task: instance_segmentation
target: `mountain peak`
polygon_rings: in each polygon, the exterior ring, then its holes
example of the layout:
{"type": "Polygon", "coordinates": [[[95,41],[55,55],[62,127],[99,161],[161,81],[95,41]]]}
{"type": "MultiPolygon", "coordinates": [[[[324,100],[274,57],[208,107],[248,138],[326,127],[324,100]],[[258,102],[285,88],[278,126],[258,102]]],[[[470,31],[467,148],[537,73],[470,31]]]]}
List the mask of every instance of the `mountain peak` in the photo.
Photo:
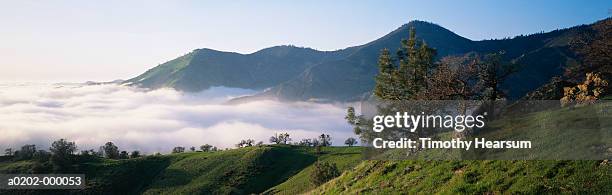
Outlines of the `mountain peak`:
{"type": "Polygon", "coordinates": [[[252,54],[257,55],[269,55],[278,57],[283,56],[294,53],[301,53],[308,52],[306,53],[318,52],[320,52],[311,48],[304,47],[300,47],[293,45],[282,45],[278,46],[275,46],[263,49],[252,54]]]}
{"type": "Polygon", "coordinates": [[[564,44],[546,44],[554,40],[566,40],[576,33],[567,34],[567,29],[556,32],[499,41],[494,40],[474,41],[464,38],[437,24],[425,21],[413,20],[382,37],[366,44],[335,51],[326,52],[292,45],[284,45],[266,48],[250,54],[243,54],[218,51],[206,48],[194,50],[194,52],[158,66],[127,82],[149,88],[170,87],[187,91],[199,91],[214,86],[221,86],[254,89],[272,88],[265,93],[284,99],[306,100],[311,99],[353,100],[367,94],[374,86],[374,77],[378,72],[376,64],[379,52],[383,49],[398,50],[402,39],[408,39],[410,28],[415,28],[417,39],[425,42],[431,47],[436,49],[439,58],[451,55],[463,55],[472,52],[485,54],[503,50],[507,52],[506,57],[510,60],[520,60],[524,68],[506,82],[513,84],[501,86],[509,91],[509,96],[518,97],[547,81],[552,77],[559,74],[566,62],[572,62],[567,58],[575,55],[564,49],[564,44]],[[537,77],[531,76],[533,72],[539,72],[537,77]]]}

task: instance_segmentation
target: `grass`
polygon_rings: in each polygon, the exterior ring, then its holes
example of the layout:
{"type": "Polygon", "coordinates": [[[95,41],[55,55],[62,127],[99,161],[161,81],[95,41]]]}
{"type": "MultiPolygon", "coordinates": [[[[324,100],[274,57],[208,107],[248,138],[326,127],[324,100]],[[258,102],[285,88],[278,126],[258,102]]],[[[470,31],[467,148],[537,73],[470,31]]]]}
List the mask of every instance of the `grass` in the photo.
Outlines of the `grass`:
{"type": "Polygon", "coordinates": [[[410,193],[472,194],[495,193],[521,194],[554,193],[593,193],[600,194],[612,191],[611,169],[610,165],[604,165],[599,161],[538,161],[476,160],[454,161],[409,161],[365,161],[352,170],[344,173],[339,177],[310,192],[314,194],[387,194],[410,193]]]}
{"type": "MultiPolygon", "coordinates": [[[[335,163],[338,168],[341,172],[351,169],[361,162],[362,155],[361,154],[363,147],[324,147],[318,160],[328,162],[335,163]]],[[[286,181],[265,191],[265,193],[272,194],[297,194],[306,192],[317,187],[310,183],[309,178],[310,174],[313,170],[313,165],[309,165],[286,181]]],[[[314,149],[310,148],[305,148],[308,153],[314,154],[314,149]]]]}
{"type": "MultiPolygon", "coordinates": [[[[61,191],[45,191],[45,193],[58,193],[62,194],[72,192],[102,194],[198,194],[246,194],[267,192],[268,193],[298,193],[305,192],[314,188],[310,183],[308,179],[312,164],[318,159],[336,163],[341,170],[347,170],[361,161],[361,147],[322,147],[321,154],[316,154],[315,148],[286,145],[268,145],[270,146],[250,147],[214,152],[193,152],[155,156],[123,160],[113,160],[96,158],[82,159],[75,165],[73,173],[84,173],[87,178],[87,188],[83,190],[61,191]]],[[[1,161],[0,166],[0,173],[52,173],[50,165],[42,165],[33,161],[1,161]],[[40,169],[40,165],[47,168],[40,169]]],[[[0,191],[0,193],[11,193],[16,194],[29,192],[38,193],[34,191],[0,191]]]]}
{"type": "Polygon", "coordinates": [[[281,183],[302,169],[315,161],[315,156],[307,154],[301,147],[285,146],[265,146],[263,147],[251,147],[219,152],[209,153],[190,153],[183,159],[171,165],[160,175],[156,179],[145,194],[166,194],[170,193],[209,194],[246,194],[262,192],[271,187],[281,183]]]}
{"type": "Polygon", "coordinates": [[[213,153],[189,153],[187,157],[169,166],[144,193],[149,194],[231,194],[271,193],[290,194],[305,192],[314,188],[310,183],[308,179],[313,164],[317,159],[336,163],[340,170],[348,170],[360,162],[361,154],[361,147],[323,147],[321,154],[317,155],[314,148],[283,145],[277,146],[251,147],[213,153]]]}

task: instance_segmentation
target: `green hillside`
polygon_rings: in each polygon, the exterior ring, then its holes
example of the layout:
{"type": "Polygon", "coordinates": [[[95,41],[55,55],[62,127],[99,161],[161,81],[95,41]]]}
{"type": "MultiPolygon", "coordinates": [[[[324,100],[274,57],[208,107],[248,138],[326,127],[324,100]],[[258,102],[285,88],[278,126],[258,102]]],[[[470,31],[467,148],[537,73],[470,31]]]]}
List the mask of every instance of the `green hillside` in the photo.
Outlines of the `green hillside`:
{"type": "MultiPolygon", "coordinates": [[[[394,194],[398,193],[487,194],[529,194],[552,193],[604,194],[612,192],[612,166],[609,160],[438,160],[399,160],[393,161],[369,160],[363,162],[350,171],[345,172],[339,177],[312,191],[313,194],[394,194]]],[[[489,129],[477,135],[477,137],[486,137],[492,140],[520,140],[520,138],[538,138],[533,148],[542,148],[534,151],[513,150],[477,152],[480,157],[502,159],[517,159],[536,154],[543,158],[549,159],[573,157],[577,159],[610,159],[612,155],[612,137],[610,137],[610,116],[606,113],[612,104],[607,102],[604,103],[572,108],[561,108],[522,115],[494,121],[489,125],[489,129]],[[595,146],[602,146],[608,150],[602,152],[595,146]],[[570,138],[572,142],[564,142],[570,138]]],[[[427,150],[418,155],[431,157],[447,154],[442,150],[427,150]]],[[[466,152],[463,157],[469,159],[479,159],[476,153],[466,152]]],[[[393,155],[395,151],[389,151],[389,155],[393,155]]]]}
{"type": "MultiPolygon", "coordinates": [[[[84,190],[67,192],[110,193],[180,194],[246,194],[255,193],[278,194],[292,194],[311,193],[316,194],[399,193],[413,192],[428,193],[484,193],[488,192],[521,193],[555,193],[560,192],[583,193],[600,193],[612,191],[612,181],[609,177],[612,173],[612,168],[608,161],[513,161],[496,160],[440,161],[407,160],[403,161],[361,161],[361,147],[327,147],[322,150],[319,160],[336,163],[343,175],[319,187],[312,185],[309,180],[309,174],[317,157],[313,148],[290,146],[262,146],[215,152],[196,152],[148,157],[126,160],[98,160],[81,164],[81,171],[88,176],[88,187],[84,190]]],[[[31,173],[35,163],[29,161],[7,162],[0,162],[0,173],[31,173]]],[[[33,191],[0,191],[2,193],[25,194],[36,193],[33,191]]],[[[47,191],[51,193],[67,193],[60,191],[47,191]]]]}
{"type": "MultiPolygon", "coordinates": [[[[282,146],[271,146],[251,147],[214,152],[194,152],[146,157],[126,160],[90,159],[81,159],[77,165],[74,172],[86,174],[88,182],[87,190],[69,192],[105,193],[184,194],[241,194],[260,193],[266,191],[285,194],[305,192],[314,188],[308,179],[312,164],[317,160],[335,162],[342,171],[352,168],[361,161],[361,147],[323,147],[318,155],[314,147],[305,147],[284,145],[282,146]]],[[[35,161],[2,161],[0,165],[0,173],[51,173],[35,161]]],[[[0,191],[0,193],[36,193],[33,191],[0,191]]],[[[48,191],[52,193],[67,193],[60,191],[48,191]]]]}
{"type": "MultiPolygon", "coordinates": [[[[320,161],[335,163],[341,172],[346,171],[351,169],[361,162],[362,157],[361,154],[363,147],[324,147],[321,152],[321,156],[319,158],[320,161]]],[[[284,182],[265,191],[265,193],[276,194],[294,194],[303,193],[313,189],[317,187],[310,183],[309,176],[313,169],[313,165],[309,165],[296,174],[294,175],[284,182]]],[[[310,147],[309,150],[313,150],[310,147]]]]}
{"type": "Polygon", "coordinates": [[[472,160],[468,161],[367,161],[360,164],[354,169],[344,173],[339,177],[312,191],[311,194],[390,194],[405,193],[480,194],[507,193],[511,194],[566,193],[591,193],[602,194],[612,191],[611,166],[600,161],[539,161],[472,160]]]}

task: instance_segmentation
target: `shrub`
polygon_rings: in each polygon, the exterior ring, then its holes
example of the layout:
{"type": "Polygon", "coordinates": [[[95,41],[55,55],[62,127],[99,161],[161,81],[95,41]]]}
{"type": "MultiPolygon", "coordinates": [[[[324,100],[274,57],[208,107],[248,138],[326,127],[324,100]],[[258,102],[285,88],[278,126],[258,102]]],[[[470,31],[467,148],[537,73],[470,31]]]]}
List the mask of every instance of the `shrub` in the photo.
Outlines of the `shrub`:
{"type": "Polygon", "coordinates": [[[314,169],[311,173],[310,175],[310,179],[311,183],[317,186],[318,186],[340,175],[340,173],[338,169],[334,163],[332,163],[317,161],[314,165],[314,169]]]}

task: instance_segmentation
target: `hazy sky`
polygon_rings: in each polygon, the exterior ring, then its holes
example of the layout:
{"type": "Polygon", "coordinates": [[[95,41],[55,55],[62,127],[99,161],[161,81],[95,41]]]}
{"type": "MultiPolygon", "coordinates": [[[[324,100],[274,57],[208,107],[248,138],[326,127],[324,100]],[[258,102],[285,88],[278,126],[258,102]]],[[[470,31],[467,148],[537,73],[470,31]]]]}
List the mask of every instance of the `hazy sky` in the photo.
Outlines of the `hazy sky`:
{"type": "Polygon", "coordinates": [[[592,22],[611,16],[612,1],[460,1],[434,1],[359,1],[353,0],[331,1],[190,1],[37,1],[0,1],[0,81],[76,81],[126,79],[137,75],[152,67],[198,48],[209,48],[226,51],[249,53],[275,45],[290,44],[324,50],[334,50],[365,43],[382,36],[409,21],[416,19],[434,22],[470,39],[476,40],[505,37],[557,29],[592,22]]]}

